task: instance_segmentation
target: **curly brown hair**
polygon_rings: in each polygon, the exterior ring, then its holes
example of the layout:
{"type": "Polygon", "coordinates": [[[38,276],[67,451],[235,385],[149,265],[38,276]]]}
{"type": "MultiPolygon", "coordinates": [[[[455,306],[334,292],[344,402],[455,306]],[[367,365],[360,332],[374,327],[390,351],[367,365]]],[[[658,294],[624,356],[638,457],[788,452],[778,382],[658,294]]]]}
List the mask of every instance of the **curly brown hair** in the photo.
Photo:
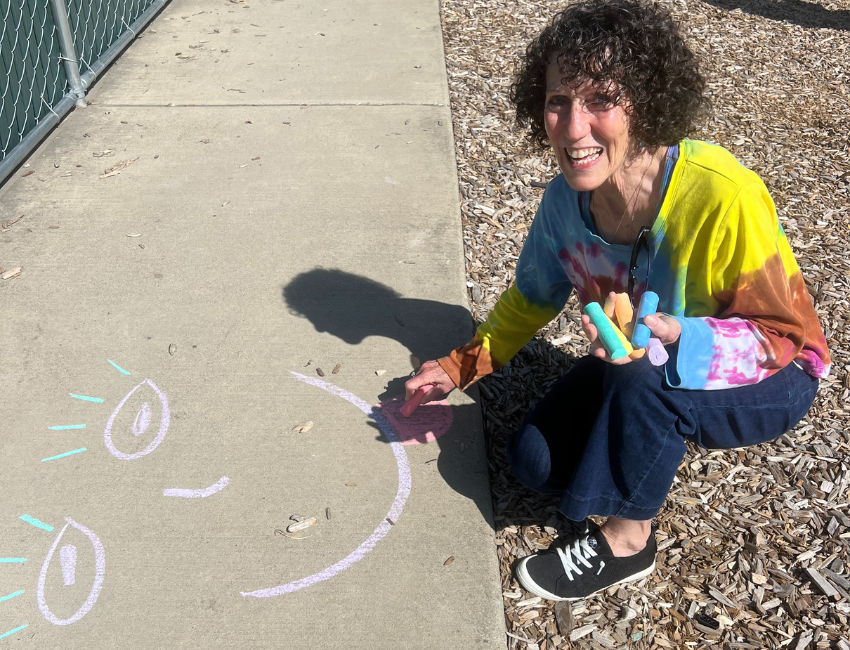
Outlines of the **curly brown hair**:
{"type": "Polygon", "coordinates": [[[698,118],[710,106],[704,95],[705,80],[700,72],[697,58],[681,37],[678,26],[666,9],[634,0],[584,0],[557,13],[547,27],[528,45],[509,95],[516,107],[518,125],[530,129],[529,138],[545,147],[548,142],[544,122],[547,68],[551,62],[558,61],[564,84],[577,86],[589,81],[613,103],[623,105],[630,117],[630,133],[639,142],[651,147],[675,145],[691,133],[698,118]]]}

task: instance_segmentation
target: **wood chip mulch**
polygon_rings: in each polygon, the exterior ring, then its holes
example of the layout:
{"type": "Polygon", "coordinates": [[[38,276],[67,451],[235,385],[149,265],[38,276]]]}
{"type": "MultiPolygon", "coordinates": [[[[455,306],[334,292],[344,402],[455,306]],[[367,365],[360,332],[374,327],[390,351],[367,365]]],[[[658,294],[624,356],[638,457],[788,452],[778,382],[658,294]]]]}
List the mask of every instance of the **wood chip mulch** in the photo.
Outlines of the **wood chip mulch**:
{"type": "MultiPolygon", "coordinates": [[[[566,607],[530,597],[512,578],[509,567],[514,560],[551,543],[560,523],[555,501],[524,489],[512,478],[502,449],[506,436],[548,388],[588,348],[578,326],[577,304],[573,298],[561,316],[535,337],[507,367],[480,382],[503,588],[508,649],[549,650],[553,648],[850,648],[850,461],[850,311],[846,296],[850,278],[850,1],[812,3],[799,0],[664,0],[683,25],[690,44],[702,58],[714,110],[698,137],[725,146],[766,181],[804,274],[833,355],[833,374],[822,383],[814,408],[794,430],[773,443],[741,450],[707,452],[691,446],[660,517],[658,569],[647,579],[566,607]]],[[[558,6],[544,0],[440,0],[459,177],[469,296],[475,319],[481,322],[513,278],[516,260],[546,183],[559,173],[553,157],[529,144],[517,129],[507,95],[517,57],[558,6]]]]}

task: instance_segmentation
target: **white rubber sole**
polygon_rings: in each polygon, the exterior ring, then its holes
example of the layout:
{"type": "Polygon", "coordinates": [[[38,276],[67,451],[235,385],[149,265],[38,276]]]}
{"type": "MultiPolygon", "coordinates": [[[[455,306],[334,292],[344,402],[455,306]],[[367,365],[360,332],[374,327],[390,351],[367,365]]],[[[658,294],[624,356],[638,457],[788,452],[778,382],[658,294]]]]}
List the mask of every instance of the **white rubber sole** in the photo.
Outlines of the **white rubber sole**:
{"type": "Polygon", "coordinates": [[[655,570],[656,565],[654,561],[651,566],[646,569],[605,587],[585,596],[569,598],[560,597],[555,595],[540,587],[537,583],[532,580],[526,568],[527,563],[534,555],[522,559],[518,564],[516,570],[516,575],[519,582],[525,590],[545,599],[556,601],[566,601],[570,602],[579,600],[583,600],[597,593],[599,593],[613,586],[627,583],[639,580],[648,576],[655,570]]]}

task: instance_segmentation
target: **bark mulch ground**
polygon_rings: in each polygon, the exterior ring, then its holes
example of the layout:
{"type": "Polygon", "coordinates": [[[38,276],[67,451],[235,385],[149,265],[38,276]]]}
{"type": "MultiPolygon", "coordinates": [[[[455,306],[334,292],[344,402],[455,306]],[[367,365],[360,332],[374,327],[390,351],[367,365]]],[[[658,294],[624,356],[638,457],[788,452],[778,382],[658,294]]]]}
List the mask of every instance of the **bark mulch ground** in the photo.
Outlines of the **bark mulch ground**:
{"type": "MultiPolygon", "coordinates": [[[[850,0],[816,3],[797,0],[664,0],[682,24],[690,44],[701,57],[714,109],[697,137],[725,146],[766,181],[804,274],[833,355],[833,374],[822,383],[813,411],[796,428],[773,443],[742,450],[708,451],[691,447],[659,518],[658,571],[645,580],[563,608],[530,596],[515,583],[508,568],[513,560],[550,544],[560,524],[555,501],[526,491],[510,476],[503,450],[505,437],[549,387],[586,350],[574,298],[561,315],[531,341],[507,367],[480,382],[487,439],[509,648],[548,650],[555,648],[850,648],[850,493],[850,426],[850,332],[847,290],[850,285],[850,75],[850,0]]],[[[553,157],[530,144],[516,128],[508,91],[517,57],[558,6],[544,0],[442,0],[441,6],[460,186],[469,296],[476,320],[482,321],[513,277],[516,261],[546,183],[559,173],[553,157]]]]}

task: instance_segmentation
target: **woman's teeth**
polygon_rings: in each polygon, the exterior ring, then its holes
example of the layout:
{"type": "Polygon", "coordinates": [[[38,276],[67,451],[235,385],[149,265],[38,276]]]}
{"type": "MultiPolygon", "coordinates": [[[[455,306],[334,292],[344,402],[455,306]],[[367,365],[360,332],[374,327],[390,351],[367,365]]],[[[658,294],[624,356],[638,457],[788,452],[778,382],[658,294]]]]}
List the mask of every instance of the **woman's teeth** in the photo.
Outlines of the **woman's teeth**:
{"type": "Polygon", "coordinates": [[[602,148],[585,148],[587,149],[564,150],[571,163],[576,164],[588,164],[594,161],[602,155],[602,148]]]}

